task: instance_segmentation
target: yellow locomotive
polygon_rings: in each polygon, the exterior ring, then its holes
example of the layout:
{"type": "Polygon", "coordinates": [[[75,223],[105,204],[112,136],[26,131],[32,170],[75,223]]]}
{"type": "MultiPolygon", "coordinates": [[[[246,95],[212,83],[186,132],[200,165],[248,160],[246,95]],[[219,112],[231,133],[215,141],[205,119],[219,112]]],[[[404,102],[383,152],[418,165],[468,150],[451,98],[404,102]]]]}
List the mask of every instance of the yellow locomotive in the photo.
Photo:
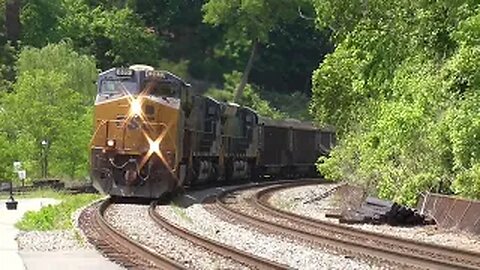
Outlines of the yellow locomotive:
{"type": "Polygon", "coordinates": [[[193,185],[198,183],[267,177],[299,177],[316,174],[315,163],[319,155],[327,155],[335,140],[335,134],[332,130],[318,129],[310,123],[304,123],[297,121],[275,121],[259,117],[253,110],[230,103],[222,103],[210,98],[192,94],[188,84],[170,72],[154,70],[151,66],[137,65],[128,68],[113,68],[101,73],[98,80],[98,91],[95,103],[95,130],[91,144],[91,175],[95,189],[112,196],[157,198],[180,187],[193,185]]]}
{"type": "Polygon", "coordinates": [[[180,101],[180,96],[186,94],[189,85],[171,73],[163,71],[157,71],[150,67],[141,65],[137,65],[129,68],[113,68],[100,74],[98,82],[98,92],[95,104],[94,116],[95,120],[95,130],[91,144],[91,174],[94,185],[98,190],[111,195],[122,196],[158,197],[164,193],[172,190],[181,184],[179,177],[178,165],[181,158],[181,143],[177,140],[182,137],[182,129],[177,129],[183,119],[180,101]]]}

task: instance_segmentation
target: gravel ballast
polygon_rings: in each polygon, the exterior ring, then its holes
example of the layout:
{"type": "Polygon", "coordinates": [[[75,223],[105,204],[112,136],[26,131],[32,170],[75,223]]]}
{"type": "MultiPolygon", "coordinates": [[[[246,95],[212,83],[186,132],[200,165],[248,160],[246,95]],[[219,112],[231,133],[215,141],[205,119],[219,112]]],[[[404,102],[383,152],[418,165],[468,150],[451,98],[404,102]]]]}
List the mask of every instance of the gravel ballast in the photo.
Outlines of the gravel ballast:
{"type": "Polygon", "coordinates": [[[115,204],[107,209],[106,215],[108,222],[116,228],[127,234],[131,238],[161,254],[165,254],[172,259],[184,265],[189,269],[249,269],[243,265],[197,246],[177,236],[173,235],[164,229],[159,227],[148,215],[148,206],[124,204],[115,204]]]}
{"type": "MultiPolygon", "coordinates": [[[[433,225],[425,226],[405,227],[384,225],[362,224],[345,225],[359,229],[386,234],[408,239],[469,250],[478,252],[480,249],[480,237],[464,233],[445,230],[433,225]]],[[[330,196],[323,199],[317,199],[329,189],[334,187],[333,183],[332,185],[318,185],[297,187],[280,191],[276,193],[270,198],[270,202],[275,206],[281,209],[301,215],[334,223],[339,223],[337,219],[325,217],[325,213],[334,208],[335,202],[334,196],[330,196]]]]}
{"type": "Polygon", "coordinates": [[[373,269],[368,264],[339,255],[329,253],[324,250],[316,249],[296,242],[279,235],[270,234],[266,234],[249,227],[242,225],[238,225],[223,221],[209,212],[200,204],[194,204],[186,208],[181,208],[177,206],[159,206],[157,209],[162,216],[166,217],[169,221],[209,238],[237,248],[246,252],[299,269],[373,269]]]}
{"type": "Polygon", "coordinates": [[[19,245],[19,250],[26,251],[71,251],[88,248],[84,245],[83,245],[75,231],[71,230],[59,230],[55,231],[40,231],[20,232],[17,237],[18,247],[19,245]]]}

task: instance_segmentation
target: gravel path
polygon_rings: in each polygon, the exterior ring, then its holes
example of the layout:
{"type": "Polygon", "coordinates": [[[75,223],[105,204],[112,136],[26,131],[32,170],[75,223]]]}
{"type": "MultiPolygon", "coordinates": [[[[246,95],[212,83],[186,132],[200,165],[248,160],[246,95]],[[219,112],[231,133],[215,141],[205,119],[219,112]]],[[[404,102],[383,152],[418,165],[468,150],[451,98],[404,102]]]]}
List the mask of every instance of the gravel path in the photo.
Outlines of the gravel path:
{"type": "MultiPolygon", "coordinates": [[[[427,226],[403,227],[384,225],[360,224],[347,225],[349,226],[364,230],[387,234],[409,239],[470,250],[478,252],[480,249],[480,237],[464,233],[449,231],[439,228],[433,225],[427,226]]],[[[312,218],[324,220],[334,223],[338,223],[338,219],[326,218],[325,213],[329,210],[334,208],[335,203],[333,195],[324,199],[316,200],[319,196],[326,192],[325,185],[317,185],[315,186],[307,186],[292,188],[278,192],[269,199],[271,203],[284,210],[293,212],[297,214],[304,215],[312,218]]]]}
{"type": "Polygon", "coordinates": [[[25,251],[69,251],[83,249],[88,247],[82,243],[75,231],[58,230],[56,231],[40,231],[20,232],[17,238],[18,245],[20,250],[25,251]]]}
{"type": "Polygon", "coordinates": [[[162,206],[157,209],[162,216],[166,217],[169,221],[195,232],[204,236],[253,254],[268,259],[299,269],[373,269],[368,264],[340,255],[334,255],[318,248],[313,248],[280,235],[266,234],[252,228],[223,221],[206,210],[202,204],[193,204],[186,208],[182,208],[177,206],[162,206]]]}
{"type": "Polygon", "coordinates": [[[117,204],[107,208],[106,216],[110,223],[115,227],[126,233],[131,238],[137,241],[161,254],[165,254],[174,260],[185,265],[189,269],[248,269],[247,267],[231,260],[218,255],[200,247],[194,245],[189,242],[171,234],[167,231],[159,227],[148,215],[148,206],[123,204],[117,204]]]}

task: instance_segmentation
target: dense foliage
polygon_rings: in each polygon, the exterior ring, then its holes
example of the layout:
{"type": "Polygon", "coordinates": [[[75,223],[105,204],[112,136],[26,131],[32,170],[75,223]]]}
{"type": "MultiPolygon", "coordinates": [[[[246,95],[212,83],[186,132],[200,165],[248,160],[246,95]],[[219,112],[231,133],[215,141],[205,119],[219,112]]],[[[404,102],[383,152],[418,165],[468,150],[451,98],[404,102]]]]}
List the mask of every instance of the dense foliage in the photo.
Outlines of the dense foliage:
{"type": "Polygon", "coordinates": [[[41,49],[25,49],[20,53],[17,65],[18,70],[17,79],[13,86],[13,92],[3,96],[2,102],[4,111],[0,116],[0,121],[2,125],[3,138],[15,151],[2,151],[0,155],[6,155],[3,159],[9,167],[16,160],[26,161],[25,167],[29,171],[37,172],[42,160],[42,151],[48,151],[48,160],[51,165],[50,170],[51,175],[73,178],[84,176],[87,168],[88,146],[92,127],[91,107],[97,73],[93,59],[89,57],[79,55],[67,44],[63,43],[58,45],[49,45],[41,49]],[[47,149],[43,149],[41,143],[45,139],[48,143],[47,149]]]}
{"type": "Polygon", "coordinates": [[[259,45],[245,95],[240,102],[259,110],[261,114],[278,118],[295,116],[304,119],[310,118],[306,105],[310,92],[310,76],[318,61],[332,48],[327,41],[328,32],[316,30],[314,22],[302,19],[297,14],[297,5],[302,4],[302,9],[313,15],[313,7],[300,1],[281,1],[259,0],[251,1],[131,0],[126,1],[108,0],[12,0],[8,1],[0,0],[0,149],[0,181],[16,179],[12,166],[14,161],[22,161],[30,179],[42,177],[42,166],[46,157],[48,166],[48,177],[71,179],[86,179],[88,175],[88,146],[92,131],[92,106],[95,93],[95,82],[98,71],[113,67],[141,63],[172,71],[192,82],[195,90],[202,93],[210,89],[211,94],[231,101],[247,61],[252,42],[258,39],[259,45]],[[6,14],[17,14],[21,25],[20,30],[12,28],[20,40],[8,40],[7,29],[13,25],[5,20],[6,14]],[[228,10],[233,15],[240,6],[242,11],[238,18],[222,14],[228,10]],[[289,100],[290,92],[297,96],[296,103],[289,100]],[[278,56],[285,53],[292,55],[288,59],[278,56]],[[40,143],[48,140],[46,148],[40,143]]]}
{"type": "Polygon", "coordinates": [[[329,27],[333,30],[336,48],[313,74],[313,95],[311,110],[318,121],[335,125],[342,141],[329,158],[320,160],[319,168],[328,178],[343,179],[365,185],[381,196],[403,202],[414,204],[419,193],[426,190],[456,193],[468,197],[480,198],[480,146],[476,138],[480,135],[479,93],[480,5],[474,1],[382,1],[328,1],[314,1],[319,26],[329,27]]]}
{"type": "Polygon", "coordinates": [[[12,161],[23,160],[30,176],[38,178],[42,151],[48,150],[49,171],[50,177],[84,178],[87,174],[88,143],[92,130],[91,111],[95,90],[94,81],[99,69],[143,63],[170,70],[192,82],[195,90],[223,100],[232,100],[239,88],[246,87],[238,101],[270,117],[308,119],[312,116],[318,123],[337,127],[339,144],[328,158],[321,158],[318,167],[327,178],[358,182],[383,197],[414,204],[419,192],[429,190],[480,198],[480,144],[476,141],[480,134],[480,68],[480,3],[472,0],[453,1],[319,0],[141,0],[10,0],[20,3],[20,41],[7,41],[6,0],[0,0],[0,150],[0,179],[13,178],[12,161]],[[48,149],[40,148],[41,140],[49,140],[48,149]],[[307,113],[309,99],[311,116],[307,113]]]}

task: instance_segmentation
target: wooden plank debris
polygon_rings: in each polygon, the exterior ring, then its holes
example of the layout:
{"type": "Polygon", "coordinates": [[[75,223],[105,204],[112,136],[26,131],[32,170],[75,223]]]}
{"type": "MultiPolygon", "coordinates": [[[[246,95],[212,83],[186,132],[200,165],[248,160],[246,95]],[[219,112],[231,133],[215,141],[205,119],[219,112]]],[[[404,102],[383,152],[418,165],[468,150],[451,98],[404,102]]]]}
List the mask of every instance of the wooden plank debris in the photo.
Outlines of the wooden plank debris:
{"type": "Polygon", "coordinates": [[[422,215],[415,209],[398,204],[391,201],[382,200],[374,197],[367,197],[361,205],[361,206],[354,209],[348,209],[342,212],[341,217],[339,217],[339,223],[352,224],[366,223],[375,224],[388,224],[394,226],[411,226],[431,224],[432,220],[426,218],[426,216],[422,215]]]}

